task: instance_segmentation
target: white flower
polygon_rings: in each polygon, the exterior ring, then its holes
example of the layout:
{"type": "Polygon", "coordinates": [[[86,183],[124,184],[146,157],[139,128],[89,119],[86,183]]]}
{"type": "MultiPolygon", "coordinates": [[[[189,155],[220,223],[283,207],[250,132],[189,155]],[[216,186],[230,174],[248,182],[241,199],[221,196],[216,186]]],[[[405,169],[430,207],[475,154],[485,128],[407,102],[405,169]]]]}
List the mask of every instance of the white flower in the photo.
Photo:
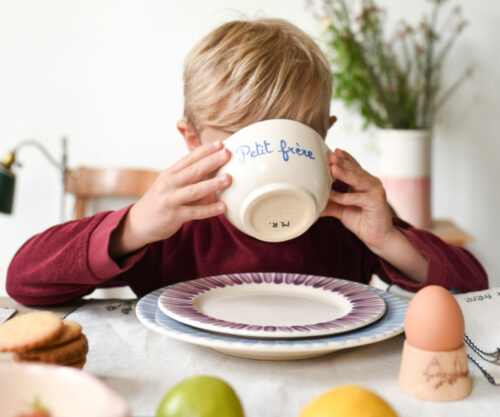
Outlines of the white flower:
{"type": "Polygon", "coordinates": [[[324,17],[320,22],[318,25],[316,30],[317,30],[318,35],[322,36],[325,35],[328,30],[328,29],[332,23],[332,20],[328,17],[324,17]]]}

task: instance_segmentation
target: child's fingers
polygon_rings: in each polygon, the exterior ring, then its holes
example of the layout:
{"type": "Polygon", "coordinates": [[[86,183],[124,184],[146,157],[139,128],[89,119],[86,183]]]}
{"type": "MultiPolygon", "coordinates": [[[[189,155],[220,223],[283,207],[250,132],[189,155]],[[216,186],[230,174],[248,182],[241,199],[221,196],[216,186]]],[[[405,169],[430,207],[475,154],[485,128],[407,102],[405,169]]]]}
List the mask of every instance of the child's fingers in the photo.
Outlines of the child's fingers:
{"type": "Polygon", "coordinates": [[[209,174],[215,171],[227,162],[230,157],[230,153],[227,149],[223,148],[221,150],[205,157],[186,167],[174,175],[173,182],[175,186],[184,186],[184,185],[196,183],[205,178],[209,174]]]}
{"type": "Polygon", "coordinates": [[[349,161],[356,166],[361,168],[360,164],[358,162],[351,154],[344,150],[338,149],[339,148],[335,149],[334,154],[343,158],[349,161]]]}
{"type": "Polygon", "coordinates": [[[174,173],[178,172],[200,160],[211,154],[212,154],[222,149],[222,141],[216,141],[211,143],[205,144],[198,147],[175,163],[169,168],[170,172],[174,173]]]}
{"type": "Polygon", "coordinates": [[[331,173],[334,178],[338,179],[351,186],[358,191],[367,191],[377,185],[377,179],[364,170],[354,159],[342,157],[334,154],[330,157],[331,169],[331,173]]]}
{"type": "Polygon", "coordinates": [[[346,193],[340,193],[332,190],[330,193],[330,201],[332,201],[343,206],[350,206],[363,207],[367,201],[368,195],[365,193],[354,193],[350,192],[346,193]]]}
{"type": "Polygon", "coordinates": [[[370,191],[366,192],[354,192],[340,193],[332,190],[330,193],[330,201],[335,202],[344,206],[355,206],[364,209],[377,206],[378,207],[387,205],[386,199],[385,190],[382,186],[378,187],[373,187],[370,191]]]}
{"type": "Polygon", "coordinates": [[[189,185],[185,187],[178,189],[173,193],[171,203],[174,205],[179,206],[191,203],[200,200],[205,197],[229,186],[231,182],[231,176],[226,173],[214,178],[189,185]]]}
{"type": "Polygon", "coordinates": [[[345,208],[343,206],[332,201],[329,201],[323,212],[321,213],[320,217],[324,217],[326,216],[333,217],[337,218],[341,220],[345,208]]]}
{"type": "Polygon", "coordinates": [[[343,161],[339,162],[340,163],[334,162],[331,166],[331,176],[349,185],[355,189],[359,191],[363,191],[369,188],[369,184],[366,182],[366,178],[357,170],[352,169],[352,167],[348,167],[343,161]]]}
{"type": "Polygon", "coordinates": [[[199,220],[216,216],[221,214],[225,212],[226,208],[225,204],[221,202],[217,202],[210,204],[206,205],[192,206],[183,206],[179,208],[179,214],[184,223],[191,220],[199,220]]]}

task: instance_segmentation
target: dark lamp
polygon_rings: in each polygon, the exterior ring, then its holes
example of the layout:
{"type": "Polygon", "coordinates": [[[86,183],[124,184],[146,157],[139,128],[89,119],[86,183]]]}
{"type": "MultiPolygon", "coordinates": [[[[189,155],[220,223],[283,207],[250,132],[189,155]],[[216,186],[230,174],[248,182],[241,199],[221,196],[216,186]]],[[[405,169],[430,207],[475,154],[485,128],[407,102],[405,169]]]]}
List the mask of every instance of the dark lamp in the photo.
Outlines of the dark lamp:
{"type": "MultiPolygon", "coordinates": [[[[34,140],[26,140],[19,143],[13,150],[8,152],[3,155],[0,161],[0,213],[11,214],[12,212],[15,190],[16,176],[12,166],[21,166],[16,160],[17,153],[20,149],[27,146],[31,146],[36,148],[46,157],[48,161],[60,171],[62,175],[63,185],[63,195],[64,193],[64,184],[67,168],[67,155],[66,138],[62,138],[62,155],[61,162],[59,162],[54,158],[50,154],[43,146],[42,144],[34,140]]],[[[62,197],[61,204],[61,215],[63,218],[64,208],[64,200],[62,197]]]]}

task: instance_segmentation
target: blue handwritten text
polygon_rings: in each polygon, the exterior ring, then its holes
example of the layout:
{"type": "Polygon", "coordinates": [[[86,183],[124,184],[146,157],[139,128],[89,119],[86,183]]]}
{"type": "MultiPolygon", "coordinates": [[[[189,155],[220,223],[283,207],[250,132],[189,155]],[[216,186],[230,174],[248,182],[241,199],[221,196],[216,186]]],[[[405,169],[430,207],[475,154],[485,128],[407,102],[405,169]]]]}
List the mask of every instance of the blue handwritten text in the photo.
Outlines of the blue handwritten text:
{"type": "Polygon", "coordinates": [[[247,157],[251,158],[255,158],[263,155],[272,153],[273,151],[269,149],[270,143],[265,140],[264,139],[263,143],[254,142],[254,145],[251,147],[247,145],[243,145],[238,147],[235,152],[238,158],[238,161],[242,164],[244,163],[247,157]]]}
{"type": "Polygon", "coordinates": [[[296,147],[288,145],[286,141],[282,139],[280,142],[280,148],[279,152],[282,153],[283,160],[287,163],[291,155],[303,156],[314,160],[315,158],[312,151],[301,148],[299,144],[296,141],[296,147]]]}

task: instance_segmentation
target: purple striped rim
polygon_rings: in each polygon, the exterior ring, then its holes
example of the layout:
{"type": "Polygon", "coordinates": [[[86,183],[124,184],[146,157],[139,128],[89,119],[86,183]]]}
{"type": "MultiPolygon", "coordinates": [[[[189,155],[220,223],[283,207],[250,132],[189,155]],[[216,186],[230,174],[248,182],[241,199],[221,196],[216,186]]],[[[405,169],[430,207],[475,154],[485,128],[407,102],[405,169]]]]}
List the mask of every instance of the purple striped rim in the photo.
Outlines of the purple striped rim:
{"type": "Polygon", "coordinates": [[[181,322],[183,317],[188,320],[188,324],[197,323],[211,326],[216,329],[233,329],[268,334],[275,334],[279,332],[286,334],[298,334],[306,336],[312,333],[329,331],[336,332],[358,328],[374,321],[383,315],[385,308],[385,303],[379,295],[354,282],[333,278],[300,274],[278,273],[241,273],[207,277],[179,283],[169,287],[159,298],[159,305],[166,314],[171,314],[181,322]],[[351,311],[346,315],[326,322],[314,323],[297,326],[264,326],[233,322],[214,318],[206,315],[195,308],[192,301],[198,296],[214,289],[249,284],[272,284],[301,286],[302,285],[340,294],[344,296],[352,305],[351,311]]]}

